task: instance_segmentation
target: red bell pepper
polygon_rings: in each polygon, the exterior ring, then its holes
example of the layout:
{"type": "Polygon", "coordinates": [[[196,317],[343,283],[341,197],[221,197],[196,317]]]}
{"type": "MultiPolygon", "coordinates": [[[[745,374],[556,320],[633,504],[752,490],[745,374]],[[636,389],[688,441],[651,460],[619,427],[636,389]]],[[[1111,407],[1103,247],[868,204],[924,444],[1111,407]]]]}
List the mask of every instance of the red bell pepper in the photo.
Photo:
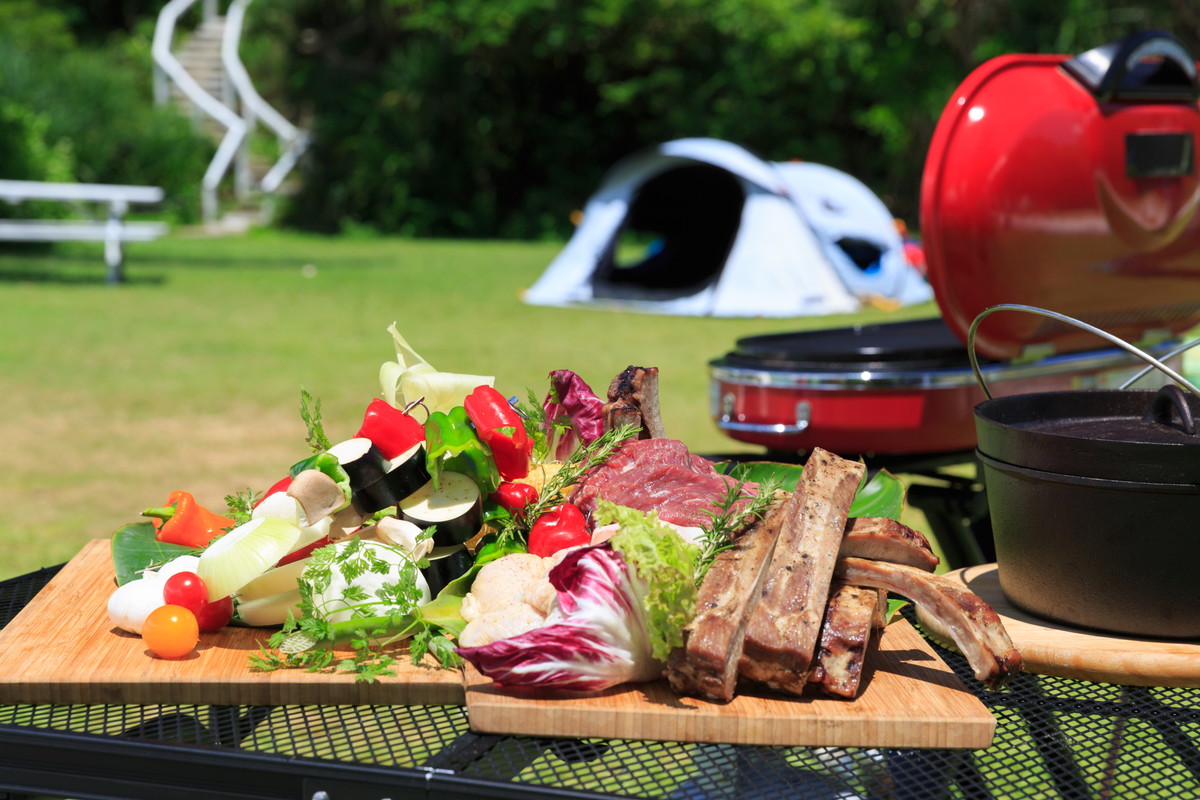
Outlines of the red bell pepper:
{"type": "Polygon", "coordinates": [[[145,509],[142,514],[162,521],[156,524],[158,541],[199,549],[206,547],[213,540],[237,524],[233,519],[213,512],[200,505],[190,493],[177,490],[170,494],[167,504],[162,507],[145,509]]]}
{"type": "Polygon", "coordinates": [[[528,538],[528,552],[541,557],[546,557],[566,548],[587,545],[591,543],[591,535],[587,528],[586,519],[578,507],[570,503],[565,503],[550,508],[538,517],[531,529],[528,538]]]}
{"type": "Polygon", "coordinates": [[[533,442],[527,435],[522,418],[500,392],[485,384],[477,387],[465,399],[463,405],[479,437],[490,449],[500,475],[506,482],[528,476],[533,442]]]}
{"type": "Polygon", "coordinates": [[[252,507],[256,508],[259,505],[268,497],[277,492],[286,491],[294,479],[290,474],[280,479],[274,484],[264,493],[257,500],[252,507]]]}
{"type": "Polygon", "coordinates": [[[381,399],[373,399],[364,413],[363,423],[355,436],[369,439],[386,459],[394,459],[425,439],[425,432],[423,424],[410,415],[381,399]]]}

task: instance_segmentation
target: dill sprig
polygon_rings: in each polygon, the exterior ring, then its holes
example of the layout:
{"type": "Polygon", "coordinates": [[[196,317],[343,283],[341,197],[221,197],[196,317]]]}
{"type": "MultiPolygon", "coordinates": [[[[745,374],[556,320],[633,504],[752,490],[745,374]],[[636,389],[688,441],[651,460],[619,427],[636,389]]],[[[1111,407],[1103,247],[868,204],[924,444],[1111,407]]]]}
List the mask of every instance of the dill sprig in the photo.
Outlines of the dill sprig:
{"type": "Polygon", "coordinates": [[[321,403],[319,399],[315,399],[307,390],[301,389],[300,415],[307,428],[306,441],[315,453],[321,453],[327,451],[332,444],[325,433],[321,416],[321,403]]]}
{"type": "Polygon", "coordinates": [[[718,554],[731,546],[737,534],[756,520],[761,520],[778,499],[776,495],[783,485],[782,479],[772,475],[758,484],[757,492],[751,497],[745,495],[745,481],[728,481],[724,496],[714,504],[715,508],[708,512],[711,521],[702,527],[702,534],[700,542],[701,554],[697,562],[696,581],[698,585],[718,554]]]}

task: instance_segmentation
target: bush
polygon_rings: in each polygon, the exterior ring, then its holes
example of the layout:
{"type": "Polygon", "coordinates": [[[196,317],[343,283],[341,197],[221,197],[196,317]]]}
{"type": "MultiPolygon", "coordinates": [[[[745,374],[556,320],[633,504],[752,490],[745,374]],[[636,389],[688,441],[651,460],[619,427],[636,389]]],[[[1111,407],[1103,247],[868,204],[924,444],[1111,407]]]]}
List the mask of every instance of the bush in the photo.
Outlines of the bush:
{"type": "Polygon", "coordinates": [[[166,211],[179,222],[195,219],[199,208],[199,181],[212,155],[212,145],[194,131],[189,121],[172,108],[154,108],[150,97],[151,71],[147,48],[109,46],[105,49],[79,48],[66,30],[63,18],[53,12],[35,12],[25,4],[0,3],[0,22],[16,7],[26,6],[24,13],[32,14],[22,26],[0,28],[0,145],[6,157],[0,163],[0,177],[40,180],[161,185],[167,196],[166,211]]]}

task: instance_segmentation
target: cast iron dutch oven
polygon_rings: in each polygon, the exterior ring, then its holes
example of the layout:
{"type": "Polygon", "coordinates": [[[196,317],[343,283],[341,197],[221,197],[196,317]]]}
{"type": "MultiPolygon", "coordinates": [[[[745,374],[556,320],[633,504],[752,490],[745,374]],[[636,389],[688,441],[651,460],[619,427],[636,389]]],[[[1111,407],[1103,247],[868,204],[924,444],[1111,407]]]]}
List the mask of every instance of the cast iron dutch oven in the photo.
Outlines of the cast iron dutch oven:
{"type": "Polygon", "coordinates": [[[1001,588],[1010,602],[1033,614],[1070,625],[1141,637],[1200,639],[1200,534],[1200,437],[1195,424],[1200,415],[1200,398],[1171,384],[1158,391],[1110,390],[1035,393],[990,399],[975,407],[978,448],[991,513],[1001,588]]]}

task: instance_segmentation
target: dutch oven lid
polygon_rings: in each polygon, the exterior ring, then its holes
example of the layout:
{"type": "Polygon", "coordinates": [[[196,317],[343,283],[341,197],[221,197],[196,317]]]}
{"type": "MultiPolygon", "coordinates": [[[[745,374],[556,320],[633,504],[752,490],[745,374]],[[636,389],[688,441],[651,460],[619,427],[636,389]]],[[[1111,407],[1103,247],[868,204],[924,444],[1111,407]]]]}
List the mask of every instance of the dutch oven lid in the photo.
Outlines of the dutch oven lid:
{"type": "Polygon", "coordinates": [[[1113,390],[1047,392],[1007,396],[984,401],[974,408],[980,453],[1013,466],[1078,477],[1161,484],[1200,483],[1200,398],[1171,384],[1157,391],[1113,390]]]}
{"type": "MultiPolygon", "coordinates": [[[[971,321],[987,307],[1008,302],[1050,307],[1137,343],[1152,335],[1180,333],[1200,323],[1200,183],[1195,152],[1200,142],[1200,84],[1195,61],[1171,35],[1151,30],[1079,55],[1010,55],[992,59],[973,71],[951,97],[932,137],[922,181],[920,226],[932,285],[945,322],[964,343],[971,321]]],[[[1010,360],[1028,349],[1064,352],[1094,349],[1088,335],[1050,321],[1003,315],[980,327],[975,342],[980,355],[1010,360]]]]}

